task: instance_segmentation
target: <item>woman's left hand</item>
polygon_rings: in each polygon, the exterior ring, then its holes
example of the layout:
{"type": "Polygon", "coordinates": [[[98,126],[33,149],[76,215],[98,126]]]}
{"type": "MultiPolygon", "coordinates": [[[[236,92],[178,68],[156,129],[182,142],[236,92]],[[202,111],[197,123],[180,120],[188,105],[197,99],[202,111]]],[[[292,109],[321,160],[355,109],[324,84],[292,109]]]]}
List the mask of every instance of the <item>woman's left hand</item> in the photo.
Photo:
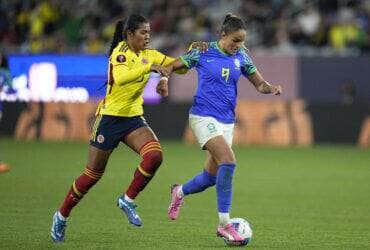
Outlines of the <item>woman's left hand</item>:
{"type": "Polygon", "coordinates": [[[207,42],[199,41],[195,41],[197,42],[193,42],[191,45],[191,49],[195,48],[196,49],[201,50],[199,51],[204,52],[208,50],[208,44],[207,42]]]}
{"type": "Polygon", "coordinates": [[[273,85],[273,88],[271,93],[275,95],[281,95],[283,90],[282,91],[282,86],[280,85],[273,85]]]}

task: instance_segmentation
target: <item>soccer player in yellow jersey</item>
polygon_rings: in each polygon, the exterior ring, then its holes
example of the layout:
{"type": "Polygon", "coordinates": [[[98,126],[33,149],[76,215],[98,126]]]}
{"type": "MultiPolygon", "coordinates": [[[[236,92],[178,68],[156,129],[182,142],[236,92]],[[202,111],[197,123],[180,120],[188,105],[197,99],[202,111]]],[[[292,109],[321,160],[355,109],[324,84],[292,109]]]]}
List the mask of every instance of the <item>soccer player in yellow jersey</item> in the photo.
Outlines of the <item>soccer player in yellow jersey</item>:
{"type": "MultiPolygon", "coordinates": [[[[148,20],[140,15],[133,14],[128,17],[125,22],[118,21],[109,54],[109,60],[107,90],[106,96],[100,103],[96,112],[97,116],[91,137],[87,165],[83,173],[75,180],[59,210],[54,214],[51,235],[53,241],[58,242],[64,241],[66,222],[73,207],[77,204],[93,185],[97,183],[103,174],[110,155],[120,142],[124,143],[136,152],[141,155],[142,160],[135,172],[131,183],[125,193],[118,198],[117,205],[127,217],[129,222],[136,226],[141,226],[142,222],[136,211],[136,206],[133,201],[149,182],[162,162],[162,152],[160,143],[155,135],[143,118],[143,91],[152,71],[159,73],[164,77],[169,75],[165,66],[175,60],[153,49],[148,49],[150,34],[150,28],[148,20]]],[[[164,95],[168,94],[160,92],[164,95]]]]}

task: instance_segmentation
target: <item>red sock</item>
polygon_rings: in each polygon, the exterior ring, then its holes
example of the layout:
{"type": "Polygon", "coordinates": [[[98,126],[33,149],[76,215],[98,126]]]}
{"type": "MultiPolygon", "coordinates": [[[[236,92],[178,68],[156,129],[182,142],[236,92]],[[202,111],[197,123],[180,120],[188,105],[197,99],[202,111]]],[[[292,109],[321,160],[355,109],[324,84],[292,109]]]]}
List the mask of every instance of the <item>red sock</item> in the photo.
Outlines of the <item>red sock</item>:
{"type": "Polygon", "coordinates": [[[77,178],[73,183],[72,186],[67,194],[64,201],[59,210],[62,216],[64,217],[68,217],[70,213],[74,206],[78,204],[78,203],[82,198],[88,191],[90,188],[96,184],[103,174],[103,172],[99,172],[86,167],[84,173],[77,178]]]}
{"type": "Polygon", "coordinates": [[[132,199],[135,199],[139,193],[143,190],[150,181],[153,176],[160,165],[162,161],[162,154],[161,147],[158,141],[152,141],[147,143],[141,148],[140,153],[143,159],[139,166],[134,173],[134,177],[131,183],[126,192],[127,196],[132,199]]]}

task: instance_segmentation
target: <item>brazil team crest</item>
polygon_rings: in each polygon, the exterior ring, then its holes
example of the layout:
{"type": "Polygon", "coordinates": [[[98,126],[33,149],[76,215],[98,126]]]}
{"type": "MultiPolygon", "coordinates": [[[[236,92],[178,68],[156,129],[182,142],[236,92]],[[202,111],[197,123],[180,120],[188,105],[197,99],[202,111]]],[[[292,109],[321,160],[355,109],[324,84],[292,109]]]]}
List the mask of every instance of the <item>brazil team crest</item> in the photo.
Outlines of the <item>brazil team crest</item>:
{"type": "Polygon", "coordinates": [[[207,126],[208,129],[210,133],[215,133],[216,131],[216,127],[214,123],[209,123],[207,126]]]}
{"type": "Polygon", "coordinates": [[[241,64],[240,66],[240,61],[237,57],[234,61],[235,66],[238,68],[240,68],[241,64]]]}

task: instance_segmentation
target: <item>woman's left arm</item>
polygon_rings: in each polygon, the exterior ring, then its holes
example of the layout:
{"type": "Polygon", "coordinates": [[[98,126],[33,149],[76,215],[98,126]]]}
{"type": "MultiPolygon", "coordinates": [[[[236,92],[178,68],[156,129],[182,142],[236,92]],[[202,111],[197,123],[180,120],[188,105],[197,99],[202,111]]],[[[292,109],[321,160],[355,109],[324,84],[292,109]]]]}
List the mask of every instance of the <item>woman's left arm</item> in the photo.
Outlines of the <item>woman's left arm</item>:
{"type": "Polygon", "coordinates": [[[257,69],[256,71],[248,76],[249,81],[254,85],[258,92],[265,94],[270,94],[278,95],[282,94],[282,86],[280,85],[275,85],[271,84],[265,80],[263,78],[257,69]]]}

